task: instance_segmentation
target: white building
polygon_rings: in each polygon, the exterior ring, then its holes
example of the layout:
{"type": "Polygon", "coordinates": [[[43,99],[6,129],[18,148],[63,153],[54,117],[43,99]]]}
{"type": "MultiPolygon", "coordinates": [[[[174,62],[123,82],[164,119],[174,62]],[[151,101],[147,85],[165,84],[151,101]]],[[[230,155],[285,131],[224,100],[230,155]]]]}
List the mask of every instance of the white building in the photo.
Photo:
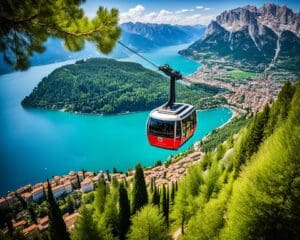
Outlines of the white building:
{"type": "Polygon", "coordinates": [[[36,188],[32,191],[32,200],[34,201],[38,201],[43,198],[45,197],[44,194],[44,190],[42,186],[40,186],[36,188]]]}
{"type": "Polygon", "coordinates": [[[73,190],[72,185],[70,181],[66,182],[64,185],[66,195],[67,194],[71,193],[73,190]]]}
{"type": "Polygon", "coordinates": [[[60,186],[56,186],[52,188],[53,195],[55,199],[56,199],[60,198],[64,193],[65,195],[65,189],[64,185],[58,185],[60,186]]]}
{"type": "Polygon", "coordinates": [[[85,180],[81,182],[81,191],[84,193],[88,192],[93,191],[94,187],[93,183],[89,178],[85,178],[87,179],[83,179],[85,180]]]}

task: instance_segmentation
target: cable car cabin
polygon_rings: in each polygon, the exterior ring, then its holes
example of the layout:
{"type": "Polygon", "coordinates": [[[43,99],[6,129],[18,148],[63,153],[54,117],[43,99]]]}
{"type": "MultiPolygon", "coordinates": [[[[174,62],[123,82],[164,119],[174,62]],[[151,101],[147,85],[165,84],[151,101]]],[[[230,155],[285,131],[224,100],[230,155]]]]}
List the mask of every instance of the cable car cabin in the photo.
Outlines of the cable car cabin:
{"type": "Polygon", "coordinates": [[[150,144],[157,147],[169,149],[176,150],[186,142],[194,133],[196,128],[197,120],[195,108],[191,104],[174,103],[171,108],[167,108],[164,106],[154,109],[150,114],[148,121],[147,128],[147,132],[148,140],[150,144]]]}

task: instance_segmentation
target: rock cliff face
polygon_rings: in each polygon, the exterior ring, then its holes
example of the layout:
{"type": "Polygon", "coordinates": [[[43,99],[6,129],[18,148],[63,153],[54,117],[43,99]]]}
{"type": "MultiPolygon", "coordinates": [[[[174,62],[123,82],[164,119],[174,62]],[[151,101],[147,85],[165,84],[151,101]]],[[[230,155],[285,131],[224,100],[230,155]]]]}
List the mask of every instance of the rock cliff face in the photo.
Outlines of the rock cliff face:
{"type": "Polygon", "coordinates": [[[249,70],[262,71],[276,67],[296,72],[300,72],[300,13],[295,13],[290,9],[285,6],[280,6],[273,4],[266,4],[259,8],[252,6],[246,6],[221,13],[216,19],[210,23],[203,38],[197,41],[187,49],[180,52],[180,54],[198,59],[205,63],[210,58],[222,58],[236,66],[242,68],[249,70]]]}
{"type": "MultiPolygon", "coordinates": [[[[189,43],[195,41],[201,37],[202,37],[206,27],[201,25],[191,26],[171,25],[167,24],[163,24],[143,23],[138,22],[136,23],[129,22],[121,24],[122,32],[122,36],[129,36],[132,41],[133,36],[138,36],[148,42],[150,47],[154,46],[166,46],[179,44],[184,43],[189,43]]],[[[135,44],[138,49],[141,44],[140,38],[138,41],[133,41],[129,42],[134,46],[135,44]]]]}

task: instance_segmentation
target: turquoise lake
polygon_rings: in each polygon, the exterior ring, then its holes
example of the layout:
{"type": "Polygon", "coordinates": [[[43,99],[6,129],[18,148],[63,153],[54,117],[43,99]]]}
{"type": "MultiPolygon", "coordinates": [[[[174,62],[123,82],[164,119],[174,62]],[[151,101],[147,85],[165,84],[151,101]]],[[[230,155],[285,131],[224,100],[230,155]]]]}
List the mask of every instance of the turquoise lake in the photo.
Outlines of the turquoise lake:
{"type": "MultiPolygon", "coordinates": [[[[55,69],[63,65],[73,63],[74,61],[65,62],[33,67],[25,72],[17,72],[0,76],[0,159],[1,163],[0,170],[0,195],[4,195],[8,191],[12,191],[21,186],[29,183],[33,184],[41,181],[45,181],[47,177],[66,174],[71,170],[110,170],[114,167],[121,171],[133,168],[138,161],[144,166],[151,166],[158,160],[165,161],[169,155],[178,153],[186,149],[209,132],[229,120],[232,115],[230,109],[222,108],[198,112],[198,126],[195,135],[178,151],[172,151],[151,147],[147,142],[145,126],[149,112],[134,113],[123,115],[104,116],[88,115],[80,115],[56,111],[34,110],[23,109],[20,104],[21,100],[28,95],[41,79],[49,74],[55,69]]],[[[184,48],[184,44],[160,49],[143,54],[158,64],[168,63],[186,75],[196,70],[200,64],[177,55],[177,51],[184,48]]],[[[148,67],[150,66],[131,56],[127,61],[137,61],[148,67]]]]}

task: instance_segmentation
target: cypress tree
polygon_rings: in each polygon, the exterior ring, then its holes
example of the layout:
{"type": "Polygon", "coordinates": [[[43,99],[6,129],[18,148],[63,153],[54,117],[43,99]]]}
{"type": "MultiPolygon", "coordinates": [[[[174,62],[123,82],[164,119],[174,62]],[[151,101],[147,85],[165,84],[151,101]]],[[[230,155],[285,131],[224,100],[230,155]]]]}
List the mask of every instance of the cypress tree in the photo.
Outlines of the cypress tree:
{"type": "Polygon", "coordinates": [[[79,189],[81,187],[80,180],[78,173],[76,174],[77,182],[77,188],[79,189]]]}
{"type": "Polygon", "coordinates": [[[150,192],[153,193],[154,189],[154,180],[155,179],[151,178],[150,187],[150,192]]]}
{"type": "Polygon", "coordinates": [[[175,189],[174,182],[172,182],[171,189],[171,200],[174,205],[175,192],[175,189]]]}
{"type": "Polygon", "coordinates": [[[95,192],[95,200],[94,202],[95,208],[98,214],[102,214],[104,211],[106,200],[107,196],[109,192],[109,188],[106,185],[105,181],[103,177],[100,177],[98,183],[98,185],[95,192]]]}
{"type": "Polygon", "coordinates": [[[43,199],[46,199],[47,196],[46,191],[44,185],[43,187],[43,199]]]}
{"type": "Polygon", "coordinates": [[[107,179],[110,183],[111,179],[110,175],[109,170],[106,170],[107,179]]]}
{"type": "Polygon", "coordinates": [[[169,185],[166,190],[167,190],[166,193],[166,221],[168,227],[169,224],[169,208],[170,204],[169,187],[169,185]]]}
{"type": "Polygon", "coordinates": [[[48,185],[48,194],[47,199],[49,206],[48,212],[49,220],[49,229],[51,240],[68,240],[70,239],[69,234],[67,231],[65,223],[62,217],[62,215],[58,205],[57,204],[54,198],[52,191],[51,186],[48,180],[47,179],[48,185]]]}
{"type": "Polygon", "coordinates": [[[143,170],[140,164],[137,164],[135,168],[135,173],[133,187],[132,206],[132,213],[134,214],[148,202],[148,198],[145,180],[143,170]]]}
{"type": "Polygon", "coordinates": [[[168,196],[169,192],[166,188],[164,184],[162,190],[162,209],[163,215],[165,219],[166,224],[168,225],[169,213],[169,198],[168,196]]]}
{"type": "Polygon", "coordinates": [[[126,239],[126,235],[129,229],[130,223],[130,205],[128,197],[127,191],[123,184],[120,184],[119,189],[119,234],[120,240],[122,240],[126,239]]]}
{"type": "Polygon", "coordinates": [[[152,199],[151,203],[154,205],[155,205],[159,206],[160,202],[160,195],[158,190],[155,184],[154,187],[154,191],[153,189],[152,199]]]}

